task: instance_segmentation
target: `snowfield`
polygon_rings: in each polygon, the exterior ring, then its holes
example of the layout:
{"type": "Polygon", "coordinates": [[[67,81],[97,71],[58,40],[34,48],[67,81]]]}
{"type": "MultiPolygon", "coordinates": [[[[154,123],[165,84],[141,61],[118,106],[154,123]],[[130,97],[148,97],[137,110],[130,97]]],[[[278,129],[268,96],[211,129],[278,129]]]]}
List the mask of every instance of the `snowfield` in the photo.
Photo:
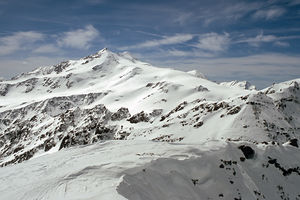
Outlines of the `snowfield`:
{"type": "Polygon", "coordinates": [[[29,200],[36,199],[80,199],[84,200],[109,199],[155,200],[160,199],[266,199],[299,199],[299,190],[300,172],[299,165],[300,153],[299,149],[289,145],[282,146],[269,144],[255,145],[251,144],[216,141],[208,141],[204,143],[195,144],[154,142],[148,141],[134,141],[106,141],[95,144],[62,150],[56,153],[42,156],[25,162],[0,169],[1,185],[0,184],[1,199],[29,200]],[[255,152],[254,158],[242,160],[246,156],[237,148],[243,144],[251,146],[255,152]],[[274,158],[285,169],[295,168],[297,170],[285,175],[273,162],[274,158]]]}
{"type": "Polygon", "coordinates": [[[43,67],[0,82],[0,200],[17,199],[57,200],[62,199],[82,200],[97,199],[128,199],[133,200],[186,199],[300,199],[299,185],[300,181],[300,158],[298,143],[300,136],[300,78],[276,84],[259,91],[247,81],[215,83],[196,70],[188,72],[156,67],[133,58],[129,53],[114,53],[104,48],[97,53],[78,60],[66,61],[54,66],[43,67]]]}

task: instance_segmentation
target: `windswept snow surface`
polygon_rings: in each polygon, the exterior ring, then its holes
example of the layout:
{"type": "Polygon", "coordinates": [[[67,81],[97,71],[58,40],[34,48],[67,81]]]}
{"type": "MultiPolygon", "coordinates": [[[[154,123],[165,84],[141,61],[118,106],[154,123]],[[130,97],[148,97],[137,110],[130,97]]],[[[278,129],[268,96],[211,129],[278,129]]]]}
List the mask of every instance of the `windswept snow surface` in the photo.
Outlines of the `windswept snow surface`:
{"type": "Polygon", "coordinates": [[[242,199],[300,199],[295,188],[299,182],[299,156],[298,141],[300,137],[300,79],[279,83],[258,91],[247,82],[231,82],[218,84],[207,79],[198,71],[185,72],[164,68],[158,68],[133,58],[128,52],[118,54],[104,49],[94,54],[78,60],[65,61],[57,65],[37,69],[31,72],[24,73],[10,80],[0,81],[0,167],[0,199],[147,199],[242,199]],[[247,144],[255,150],[255,157],[240,161],[242,151],[237,147],[242,144],[247,144]],[[223,163],[223,168],[218,167],[223,163]]]}
{"type": "Polygon", "coordinates": [[[245,143],[239,143],[216,141],[208,141],[204,143],[195,144],[154,142],[148,141],[107,141],[91,145],[65,149],[56,153],[39,157],[16,165],[0,168],[1,183],[0,187],[1,199],[28,200],[37,199],[41,200],[52,199],[86,200],[107,199],[153,200],[162,199],[179,199],[183,200],[206,199],[298,199],[300,194],[298,185],[300,180],[300,172],[299,165],[300,153],[299,149],[289,145],[281,146],[269,144],[256,145],[245,143]],[[239,157],[244,157],[243,153],[237,148],[242,144],[251,146],[255,152],[254,158],[241,161],[239,157]],[[284,175],[280,169],[275,167],[274,160],[284,169],[295,169],[295,171],[284,175]]]}

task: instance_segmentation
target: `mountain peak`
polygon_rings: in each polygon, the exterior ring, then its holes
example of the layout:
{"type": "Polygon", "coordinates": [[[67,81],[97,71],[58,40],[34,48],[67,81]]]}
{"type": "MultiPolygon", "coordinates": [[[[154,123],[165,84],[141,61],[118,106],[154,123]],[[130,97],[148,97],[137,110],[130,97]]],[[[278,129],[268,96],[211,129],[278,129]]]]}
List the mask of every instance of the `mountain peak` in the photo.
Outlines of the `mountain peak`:
{"type": "Polygon", "coordinates": [[[98,51],[99,54],[109,51],[110,50],[106,47],[98,51]]]}
{"type": "Polygon", "coordinates": [[[230,87],[234,87],[243,89],[248,90],[256,90],[256,86],[251,84],[250,82],[246,81],[241,81],[233,80],[235,81],[226,82],[222,82],[219,84],[225,86],[230,87]]]}
{"type": "Polygon", "coordinates": [[[206,76],[199,71],[197,70],[193,70],[186,72],[188,73],[199,78],[206,79],[207,79],[206,76]]]}
{"type": "Polygon", "coordinates": [[[236,81],[220,84],[204,79],[202,74],[197,71],[186,72],[165,68],[160,68],[135,60],[128,52],[114,53],[105,48],[95,54],[76,60],[65,61],[53,66],[38,69],[32,72],[26,73],[14,80],[0,82],[0,179],[4,183],[0,185],[1,199],[40,199],[42,194],[47,199],[101,198],[105,194],[114,194],[101,199],[118,199],[112,191],[129,199],[168,199],[172,196],[182,198],[192,194],[191,199],[254,199],[279,199],[274,194],[293,199],[299,197],[298,186],[295,182],[300,182],[299,158],[300,120],[300,79],[274,85],[262,91],[250,90],[252,84],[236,81]],[[166,196],[154,196],[153,194],[165,194],[161,188],[165,191],[177,191],[176,195],[166,192],[166,196]],[[110,139],[110,142],[98,142],[110,139]],[[177,146],[170,143],[182,143],[177,146]],[[103,188],[110,188],[109,193],[103,188]],[[21,165],[16,164],[28,160],[21,165]]]}

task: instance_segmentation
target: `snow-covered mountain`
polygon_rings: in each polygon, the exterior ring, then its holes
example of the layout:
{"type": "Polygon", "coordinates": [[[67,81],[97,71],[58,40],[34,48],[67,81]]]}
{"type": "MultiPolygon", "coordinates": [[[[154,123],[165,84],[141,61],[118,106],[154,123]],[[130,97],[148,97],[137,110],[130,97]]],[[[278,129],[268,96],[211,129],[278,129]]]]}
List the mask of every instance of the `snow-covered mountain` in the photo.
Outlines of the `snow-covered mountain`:
{"type": "Polygon", "coordinates": [[[258,91],[247,82],[216,83],[208,80],[198,71],[185,72],[163,68],[158,68],[138,60],[126,53],[116,54],[104,48],[95,54],[78,60],[70,60],[54,66],[39,68],[31,72],[22,74],[10,80],[0,81],[0,166],[0,178],[3,182],[0,187],[1,194],[0,199],[77,199],[181,199],[300,199],[296,185],[300,183],[299,155],[298,142],[300,138],[300,98],[299,79],[273,85],[263,90],[258,91]]]}
{"type": "Polygon", "coordinates": [[[236,81],[225,82],[221,82],[220,85],[222,85],[230,87],[240,87],[244,89],[251,90],[256,90],[256,86],[251,84],[250,82],[246,81],[238,81],[234,80],[236,81]]]}

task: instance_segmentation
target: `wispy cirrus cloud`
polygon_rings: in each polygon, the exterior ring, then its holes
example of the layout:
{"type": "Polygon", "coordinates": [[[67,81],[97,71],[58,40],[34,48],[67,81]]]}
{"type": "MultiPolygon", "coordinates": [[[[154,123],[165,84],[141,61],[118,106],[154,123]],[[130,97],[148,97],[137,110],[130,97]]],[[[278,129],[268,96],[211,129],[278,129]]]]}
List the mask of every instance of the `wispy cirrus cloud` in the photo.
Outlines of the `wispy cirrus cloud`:
{"type": "Polygon", "coordinates": [[[180,13],[174,20],[174,22],[179,24],[180,25],[185,25],[193,16],[192,12],[187,12],[185,13],[180,13]]]}
{"type": "Polygon", "coordinates": [[[44,44],[46,45],[42,45],[33,50],[33,53],[43,54],[46,53],[53,53],[61,51],[58,47],[53,44],[44,44]]]}
{"type": "Polygon", "coordinates": [[[272,20],[281,16],[284,14],[285,14],[286,10],[284,8],[278,7],[274,7],[276,8],[271,8],[267,9],[259,10],[254,13],[253,18],[259,19],[272,20]]]}
{"type": "MultiPolygon", "coordinates": [[[[150,48],[166,46],[170,45],[170,46],[178,44],[183,44],[187,42],[189,42],[194,39],[198,39],[198,42],[194,42],[194,41],[189,44],[185,45],[188,46],[198,49],[198,52],[201,52],[201,55],[211,56],[213,54],[217,52],[223,51],[227,49],[230,43],[230,37],[228,33],[220,34],[212,32],[213,33],[199,34],[201,35],[191,34],[177,34],[173,36],[166,36],[161,39],[149,40],[145,42],[134,45],[133,46],[125,47],[120,48],[120,50],[141,49],[146,48],[150,48]]],[[[183,56],[187,54],[187,51],[174,50],[174,48],[170,50],[169,51],[170,54],[183,56]]],[[[191,51],[188,52],[191,53],[191,51]]]]}
{"type": "MultiPolygon", "coordinates": [[[[291,56],[277,53],[267,53],[256,55],[252,55],[237,57],[215,57],[212,59],[209,57],[199,57],[197,56],[184,59],[180,56],[176,57],[172,56],[171,58],[167,57],[168,53],[159,52],[160,54],[155,53],[151,58],[157,66],[161,66],[170,67],[186,71],[196,69],[206,75],[209,79],[221,82],[223,81],[236,80],[247,80],[254,84],[259,88],[263,88],[269,86],[274,82],[281,82],[295,78],[299,78],[300,68],[300,56],[298,55],[291,56]]],[[[150,55],[141,55],[145,57],[150,55]]],[[[188,55],[192,55],[189,52],[188,55]]]]}
{"type": "Polygon", "coordinates": [[[206,33],[208,34],[201,35],[199,39],[199,43],[194,46],[196,47],[203,50],[216,52],[220,51],[224,51],[228,46],[230,42],[230,38],[228,33],[221,34],[215,33],[206,33]]]}
{"type": "Polygon", "coordinates": [[[215,55],[214,53],[210,52],[205,52],[198,49],[190,51],[186,51],[175,49],[171,49],[166,51],[161,52],[161,53],[166,55],[166,56],[183,57],[214,57],[215,55]]]}
{"type": "Polygon", "coordinates": [[[100,34],[98,30],[93,27],[91,24],[82,29],[78,29],[73,31],[63,32],[57,40],[53,40],[53,35],[49,35],[35,31],[26,31],[14,32],[8,35],[6,33],[5,36],[0,37],[0,56],[4,56],[9,55],[13,53],[22,51],[26,50],[27,52],[40,53],[54,53],[60,51],[62,47],[67,47],[81,49],[88,49],[92,41],[97,38],[100,34]]]}
{"type": "Polygon", "coordinates": [[[91,25],[88,25],[84,28],[71,31],[65,32],[58,38],[57,42],[60,47],[68,47],[80,49],[87,49],[90,47],[90,43],[95,39],[100,36],[100,32],[95,28],[91,25]]]}
{"type": "Polygon", "coordinates": [[[263,43],[272,43],[277,46],[286,47],[290,46],[290,44],[285,40],[298,39],[300,38],[300,36],[295,35],[285,36],[279,36],[268,34],[270,35],[265,35],[262,31],[261,33],[257,35],[254,37],[249,37],[241,39],[236,39],[238,40],[233,41],[233,43],[247,43],[251,46],[258,47],[263,43]]]}
{"type": "Polygon", "coordinates": [[[235,43],[247,43],[252,46],[256,46],[256,47],[260,45],[262,43],[273,42],[279,39],[277,38],[279,37],[272,35],[264,35],[262,31],[261,33],[254,37],[251,37],[235,41],[235,43]]]}
{"type": "Polygon", "coordinates": [[[227,4],[223,7],[220,7],[220,9],[221,13],[225,16],[221,16],[232,20],[236,20],[241,18],[251,12],[258,9],[262,6],[262,4],[257,2],[240,2],[233,4],[227,4]]]}
{"type": "Polygon", "coordinates": [[[2,37],[0,37],[0,55],[8,55],[17,51],[21,50],[25,50],[31,48],[33,44],[34,44],[38,41],[40,41],[44,39],[45,37],[45,35],[41,33],[33,31],[29,31],[25,32],[16,32],[10,35],[2,37]]]}
{"type": "Polygon", "coordinates": [[[227,23],[234,23],[250,13],[255,11],[259,9],[263,6],[263,3],[259,2],[245,2],[227,3],[227,1],[222,2],[224,3],[218,3],[218,4],[211,7],[209,8],[211,9],[204,8],[199,11],[199,13],[201,13],[199,17],[201,18],[204,24],[205,25],[209,25],[216,22],[227,23]],[[217,13],[219,14],[214,14],[217,13]]]}
{"type": "Polygon", "coordinates": [[[273,44],[280,47],[288,47],[291,45],[287,42],[279,41],[277,41],[273,44]]]}
{"type": "Polygon", "coordinates": [[[165,36],[161,39],[151,40],[131,46],[119,48],[122,50],[131,49],[150,48],[156,47],[160,46],[169,45],[179,44],[192,40],[194,37],[194,35],[190,34],[175,34],[177,35],[169,36],[165,36]]]}

